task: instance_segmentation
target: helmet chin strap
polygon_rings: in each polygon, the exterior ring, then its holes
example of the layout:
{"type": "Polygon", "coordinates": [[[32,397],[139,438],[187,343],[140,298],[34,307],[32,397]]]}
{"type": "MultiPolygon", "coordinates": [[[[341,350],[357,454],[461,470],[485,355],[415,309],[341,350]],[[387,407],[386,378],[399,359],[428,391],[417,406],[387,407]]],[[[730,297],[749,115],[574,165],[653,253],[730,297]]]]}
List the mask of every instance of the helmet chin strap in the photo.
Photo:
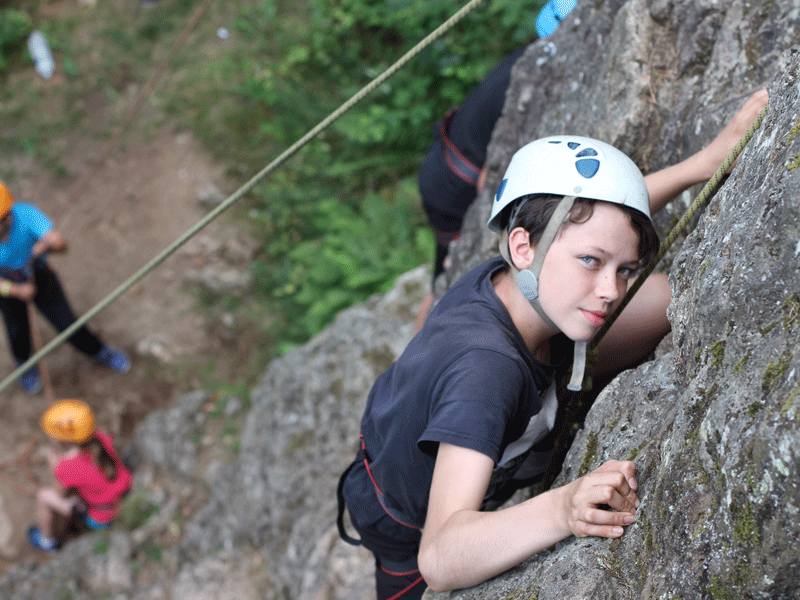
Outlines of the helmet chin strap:
{"type": "MultiPolygon", "coordinates": [[[[563,223],[566,219],[576,198],[575,196],[565,196],[557,206],[546,227],[537,246],[531,266],[521,270],[517,269],[510,257],[508,246],[508,230],[502,234],[500,240],[500,253],[509,265],[518,286],[522,293],[546,324],[556,331],[560,331],[559,327],[547,316],[538,299],[539,295],[539,277],[546,253],[557,235],[563,223]]],[[[567,388],[571,391],[581,391],[586,361],[586,353],[587,343],[575,341],[574,346],[573,368],[571,378],[567,388]]],[[[514,222],[516,215],[516,209],[511,216],[510,223],[514,222]]]]}

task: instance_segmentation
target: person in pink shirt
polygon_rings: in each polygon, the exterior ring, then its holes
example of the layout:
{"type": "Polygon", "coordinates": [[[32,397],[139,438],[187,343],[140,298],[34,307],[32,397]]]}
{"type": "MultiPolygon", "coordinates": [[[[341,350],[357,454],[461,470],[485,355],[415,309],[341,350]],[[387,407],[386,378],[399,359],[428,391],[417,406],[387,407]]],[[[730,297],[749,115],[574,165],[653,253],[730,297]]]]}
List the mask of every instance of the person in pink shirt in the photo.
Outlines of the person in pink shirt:
{"type": "Polygon", "coordinates": [[[78,515],[89,529],[95,530],[109,528],[118,514],[120,501],[130,488],[132,479],[130,471],[125,467],[114,448],[112,436],[96,427],[93,412],[85,402],[69,399],[55,402],[43,415],[41,425],[46,434],[61,444],[64,451],[60,454],[52,450],[48,458],[53,470],[55,485],[39,489],[36,499],[37,526],[31,526],[27,532],[31,545],[46,551],[53,551],[61,546],[55,534],[53,525],[55,515],[71,516],[78,515]]]}

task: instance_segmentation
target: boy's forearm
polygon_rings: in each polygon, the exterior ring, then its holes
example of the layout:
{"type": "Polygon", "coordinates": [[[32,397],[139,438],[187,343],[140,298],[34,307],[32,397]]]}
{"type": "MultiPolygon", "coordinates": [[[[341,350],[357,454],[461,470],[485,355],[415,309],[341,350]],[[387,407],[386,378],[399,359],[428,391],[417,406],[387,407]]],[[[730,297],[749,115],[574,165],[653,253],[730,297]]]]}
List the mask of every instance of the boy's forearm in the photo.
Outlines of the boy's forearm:
{"type": "Polygon", "coordinates": [[[688,188],[711,178],[744,135],[768,101],[767,89],[761,89],[750,96],[744,105],[726,125],[711,143],[682,162],[647,176],[645,180],[650,198],[651,213],[654,214],[663,208],[671,200],[688,188]]]}
{"type": "Polygon", "coordinates": [[[568,537],[571,533],[560,506],[559,489],[546,492],[518,505],[494,512],[462,511],[453,514],[434,536],[427,537],[424,532],[419,557],[419,566],[427,584],[436,591],[458,589],[476,585],[510,569],[537,553],[568,537]]]}
{"type": "Polygon", "coordinates": [[[651,214],[655,214],[659,211],[670,201],[690,187],[704,181],[714,173],[707,175],[708,165],[702,150],[687,159],[676,164],[646,176],[645,181],[650,198],[650,206],[651,214]]]}

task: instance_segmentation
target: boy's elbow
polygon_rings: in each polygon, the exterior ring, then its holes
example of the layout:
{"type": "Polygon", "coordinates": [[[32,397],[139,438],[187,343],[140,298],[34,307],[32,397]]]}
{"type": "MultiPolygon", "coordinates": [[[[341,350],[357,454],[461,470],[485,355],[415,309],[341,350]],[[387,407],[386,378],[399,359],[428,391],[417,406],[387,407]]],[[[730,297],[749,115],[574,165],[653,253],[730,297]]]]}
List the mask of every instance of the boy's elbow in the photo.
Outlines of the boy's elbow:
{"type": "Polygon", "coordinates": [[[424,580],[427,586],[435,592],[442,592],[448,590],[444,586],[437,568],[437,563],[435,553],[431,550],[430,546],[422,545],[418,554],[418,566],[420,573],[424,580]]]}
{"type": "Polygon", "coordinates": [[[445,572],[442,568],[441,563],[435,551],[429,546],[424,546],[420,548],[418,556],[418,566],[420,573],[428,587],[435,592],[444,592],[452,590],[458,587],[448,580],[445,572]]]}

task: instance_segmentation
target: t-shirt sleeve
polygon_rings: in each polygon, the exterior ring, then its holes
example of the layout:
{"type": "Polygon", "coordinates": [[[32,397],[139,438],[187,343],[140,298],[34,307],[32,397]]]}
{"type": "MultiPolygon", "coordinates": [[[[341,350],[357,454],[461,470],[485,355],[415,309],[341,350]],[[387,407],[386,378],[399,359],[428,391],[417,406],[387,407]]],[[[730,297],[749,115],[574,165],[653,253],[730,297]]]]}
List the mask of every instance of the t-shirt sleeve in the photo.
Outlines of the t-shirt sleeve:
{"type": "Polygon", "coordinates": [[[507,356],[488,350],[472,350],[451,365],[442,376],[432,399],[428,425],[418,441],[418,448],[433,457],[437,446],[431,442],[447,443],[476,450],[488,456],[496,463],[500,458],[507,427],[518,411],[519,401],[524,388],[524,379],[517,361],[507,356]]]}
{"type": "Polygon", "coordinates": [[[70,488],[76,486],[80,480],[80,469],[76,458],[67,458],[59,461],[54,470],[54,476],[64,488],[70,488]]]}
{"type": "Polygon", "coordinates": [[[53,224],[44,213],[33,205],[25,204],[20,204],[18,208],[17,214],[22,220],[24,224],[30,231],[37,240],[47,233],[53,228],[53,224]]]}

